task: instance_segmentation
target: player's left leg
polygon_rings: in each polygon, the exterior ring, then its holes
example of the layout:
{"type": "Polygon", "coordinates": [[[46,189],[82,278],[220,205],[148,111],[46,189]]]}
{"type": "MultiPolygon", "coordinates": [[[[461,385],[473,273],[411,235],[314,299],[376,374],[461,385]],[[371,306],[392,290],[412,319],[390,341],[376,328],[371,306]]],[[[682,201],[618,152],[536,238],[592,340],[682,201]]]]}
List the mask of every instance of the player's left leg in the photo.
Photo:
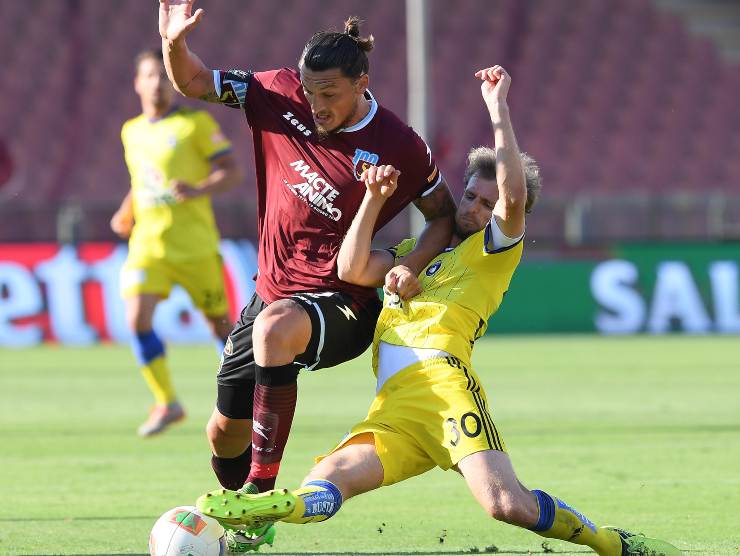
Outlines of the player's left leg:
{"type": "Polygon", "coordinates": [[[371,342],[379,308],[374,305],[367,308],[358,307],[346,295],[334,292],[301,294],[272,303],[259,314],[255,321],[252,336],[255,366],[254,418],[252,440],[252,466],[248,481],[256,485],[261,492],[274,487],[282,455],[291,429],[297,396],[297,376],[300,368],[310,370],[334,366],[358,356],[368,347],[371,342]]]}
{"type": "Polygon", "coordinates": [[[563,501],[540,490],[530,491],[519,482],[507,454],[496,450],[486,450],[469,455],[461,460],[457,467],[466,480],[471,491],[480,504],[490,516],[500,521],[531,530],[541,536],[588,546],[601,556],[625,556],[629,555],[670,556],[681,555],[680,551],[668,543],[612,528],[598,527],[584,515],[563,501]]]}
{"type": "Polygon", "coordinates": [[[217,490],[198,498],[197,505],[205,514],[215,518],[227,526],[248,528],[253,530],[275,521],[282,521],[299,524],[314,523],[324,521],[336,514],[345,500],[380,487],[384,479],[384,469],[377,454],[372,433],[365,433],[355,437],[318,463],[304,480],[301,487],[291,492],[287,490],[273,490],[259,494],[249,494],[244,491],[217,490]]]}
{"type": "Polygon", "coordinates": [[[233,329],[233,325],[228,316],[228,305],[224,280],[222,258],[218,253],[213,255],[181,263],[172,267],[175,282],[181,285],[188,293],[196,307],[200,309],[207,320],[210,329],[216,339],[218,354],[221,356],[229,335],[233,329]]]}

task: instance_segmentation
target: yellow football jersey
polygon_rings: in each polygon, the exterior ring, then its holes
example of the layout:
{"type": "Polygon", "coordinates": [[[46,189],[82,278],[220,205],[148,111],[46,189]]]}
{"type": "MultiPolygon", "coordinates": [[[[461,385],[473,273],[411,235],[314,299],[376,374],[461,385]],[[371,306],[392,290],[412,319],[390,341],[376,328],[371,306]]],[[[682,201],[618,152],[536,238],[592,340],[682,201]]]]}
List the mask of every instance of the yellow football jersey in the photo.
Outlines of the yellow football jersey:
{"type": "MultiPolygon", "coordinates": [[[[522,254],[522,240],[509,247],[493,251],[487,248],[489,226],[474,234],[453,249],[449,249],[434,258],[420,275],[422,293],[408,301],[396,302],[391,295],[384,298],[384,306],[377,323],[373,345],[374,368],[377,369],[378,342],[417,348],[428,348],[446,351],[469,365],[474,341],[485,333],[489,317],[498,309],[522,254]]],[[[415,239],[407,239],[400,243],[392,250],[397,258],[409,253],[415,245],[415,239]]]]}
{"type": "Polygon", "coordinates": [[[170,187],[171,180],[179,180],[195,186],[211,173],[211,159],[228,151],[232,146],[221,132],[217,122],[206,112],[176,107],[161,119],[151,120],[143,114],[126,122],[121,133],[126,161],[131,177],[135,223],[129,243],[129,258],[140,260],[164,258],[173,262],[207,256],[217,252],[219,237],[209,196],[203,196],[177,203],[170,187]]]}

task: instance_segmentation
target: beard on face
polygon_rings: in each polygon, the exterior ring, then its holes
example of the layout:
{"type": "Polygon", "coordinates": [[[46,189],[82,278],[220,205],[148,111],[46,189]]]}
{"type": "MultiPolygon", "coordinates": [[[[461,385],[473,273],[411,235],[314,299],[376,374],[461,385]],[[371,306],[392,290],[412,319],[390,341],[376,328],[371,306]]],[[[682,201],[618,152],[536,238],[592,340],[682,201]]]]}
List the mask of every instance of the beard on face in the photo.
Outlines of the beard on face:
{"type": "Polygon", "coordinates": [[[357,113],[358,109],[357,102],[353,107],[353,108],[350,114],[338,125],[331,129],[327,129],[320,125],[315,122],[316,132],[317,132],[318,140],[321,141],[326,139],[333,134],[339,133],[340,132],[347,127],[349,127],[349,122],[354,118],[357,113]]]}

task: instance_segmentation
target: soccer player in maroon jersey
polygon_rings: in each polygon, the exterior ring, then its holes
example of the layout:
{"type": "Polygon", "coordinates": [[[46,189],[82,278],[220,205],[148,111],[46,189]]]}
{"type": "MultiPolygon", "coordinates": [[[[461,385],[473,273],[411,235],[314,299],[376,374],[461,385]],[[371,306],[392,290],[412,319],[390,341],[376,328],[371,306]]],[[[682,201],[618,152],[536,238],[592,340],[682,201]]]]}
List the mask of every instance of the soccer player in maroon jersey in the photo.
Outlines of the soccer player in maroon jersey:
{"type": "Polygon", "coordinates": [[[387,276],[387,286],[406,298],[416,293],[416,274],[450,241],[455,204],[426,144],[415,132],[377,102],[368,89],[368,57],[374,39],[360,37],[357,18],[350,18],[343,33],[325,32],[315,34],[305,46],[297,69],[285,68],[270,71],[210,70],[186,46],[185,37],[203,19],[203,10],[192,11],[194,0],[160,0],[159,24],[168,76],[181,94],[243,110],[254,139],[258,202],[259,257],[256,295],[242,313],[226,345],[218,375],[218,404],[206,428],[213,452],[212,465],[221,485],[235,490],[248,481],[262,490],[273,488],[295,408],[297,371],[331,367],[360,355],[370,344],[380,306],[375,289],[348,284],[337,277],[336,259],[341,243],[363,198],[365,188],[359,179],[366,166],[390,164],[401,171],[397,193],[385,206],[376,225],[377,231],[412,201],[424,214],[427,224],[416,249],[387,276]]]}

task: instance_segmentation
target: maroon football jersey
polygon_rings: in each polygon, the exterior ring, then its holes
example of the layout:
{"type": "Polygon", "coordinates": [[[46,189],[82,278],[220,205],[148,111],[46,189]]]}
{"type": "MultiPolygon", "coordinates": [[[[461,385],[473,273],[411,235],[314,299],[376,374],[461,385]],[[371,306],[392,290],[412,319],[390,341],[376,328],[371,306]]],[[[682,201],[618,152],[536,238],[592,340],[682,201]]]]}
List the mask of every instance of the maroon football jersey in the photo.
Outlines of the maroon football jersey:
{"type": "Polygon", "coordinates": [[[367,116],[354,125],[320,140],[296,70],[285,68],[267,72],[214,71],[216,90],[222,104],[243,109],[253,133],[259,213],[258,217],[259,239],[257,294],[268,303],[301,292],[344,291],[362,305],[376,294],[374,289],[351,285],[338,279],[336,260],[341,243],[364,197],[366,187],[358,179],[366,165],[390,164],[401,171],[397,190],[386,203],[378,219],[376,230],[396,216],[409,202],[431,190],[442,180],[427,145],[415,132],[392,113],[380,106],[368,91],[371,108],[367,116]]]}

